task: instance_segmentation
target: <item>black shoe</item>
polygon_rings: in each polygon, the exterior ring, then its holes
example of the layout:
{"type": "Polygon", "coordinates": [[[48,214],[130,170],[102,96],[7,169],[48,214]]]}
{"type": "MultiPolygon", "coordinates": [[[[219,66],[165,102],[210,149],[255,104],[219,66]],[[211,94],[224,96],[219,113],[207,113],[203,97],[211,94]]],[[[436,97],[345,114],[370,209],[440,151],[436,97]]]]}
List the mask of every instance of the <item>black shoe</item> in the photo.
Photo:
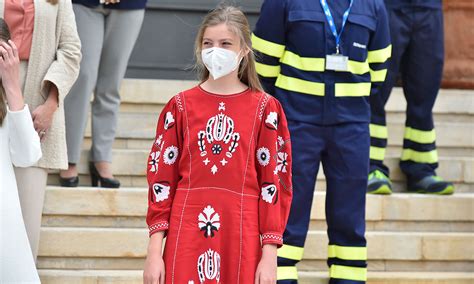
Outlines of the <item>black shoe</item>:
{"type": "Polygon", "coordinates": [[[409,182],[407,187],[409,192],[414,192],[428,194],[446,195],[450,195],[454,193],[454,187],[453,183],[444,181],[440,177],[432,175],[434,176],[427,176],[417,181],[413,182],[409,182]]]}
{"type": "Polygon", "coordinates": [[[94,187],[98,187],[99,186],[105,188],[118,188],[120,187],[120,183],[117,179],[105,178],[101,177],[93,162],[89,162],[89,169],[91,177],[92,186],[94,187]]]}
{"type": "Polygon", "coordinates": [[[59,177],[60,186],[61,185],[63,187],[78,187],[79,181],[79,177],[77,176],[68,178],[59,177]]]}

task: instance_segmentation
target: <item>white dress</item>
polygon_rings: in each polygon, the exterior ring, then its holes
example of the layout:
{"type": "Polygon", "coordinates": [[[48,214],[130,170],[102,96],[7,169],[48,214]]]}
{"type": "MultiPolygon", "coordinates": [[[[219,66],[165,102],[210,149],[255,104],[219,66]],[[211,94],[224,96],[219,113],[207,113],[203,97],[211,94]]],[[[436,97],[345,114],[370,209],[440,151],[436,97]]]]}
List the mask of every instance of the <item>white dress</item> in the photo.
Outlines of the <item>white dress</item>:
{"type": "Polygon", "coordinates": [[[28,167],[34,165],[41,157],[40,139],[34,129],[32,120],[27,104],[24,109],[20,111],[8,111],[2,126],[0,126],[0,283],[5,284],[16,283],[40,283],[39,277],[36,269],[24,224],[19,200],[18,191],[13,169],[13,164],[17,167],[28,167]]]}

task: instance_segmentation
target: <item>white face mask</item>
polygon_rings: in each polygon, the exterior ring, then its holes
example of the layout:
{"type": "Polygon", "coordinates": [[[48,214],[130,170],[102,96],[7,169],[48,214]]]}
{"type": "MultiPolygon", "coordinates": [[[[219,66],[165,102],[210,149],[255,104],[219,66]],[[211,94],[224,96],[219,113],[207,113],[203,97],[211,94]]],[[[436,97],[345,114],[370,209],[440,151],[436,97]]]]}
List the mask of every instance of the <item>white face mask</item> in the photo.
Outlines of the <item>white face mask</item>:
{"type": "Polygon", "coordinates": [[[210,73],[215,80],[227,75],[236,70],[239,65],[242,58],[238,61],[238,54],[230,50],[225,49],[217,47],[213,47],[202,50],[201,54],[203,62],[210,73]]]}

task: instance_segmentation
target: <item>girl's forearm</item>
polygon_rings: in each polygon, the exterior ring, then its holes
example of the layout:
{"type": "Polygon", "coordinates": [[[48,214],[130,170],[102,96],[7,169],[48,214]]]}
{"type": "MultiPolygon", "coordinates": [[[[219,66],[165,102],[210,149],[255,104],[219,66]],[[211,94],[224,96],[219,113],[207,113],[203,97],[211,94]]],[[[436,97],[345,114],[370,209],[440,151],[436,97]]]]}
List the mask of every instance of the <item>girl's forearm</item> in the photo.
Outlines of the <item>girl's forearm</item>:
{"type": "Polygon", "coordinates": [[[262,250],[262,258],[268,258],[266,257],[275,258],[276,260],[277,256],[277,246],[273,244],[264,244],[262,250]]]}
{"type": "Polygon", "coordinates": [[[155,253],[159,252],[160,257],[162,252],[162,247],[164,236],[164,231],[159,231],[151,236],[149,241],[148,250],[148,255],[157,254],[155,253]]]}
{"type": "Polygon", "coordinates": [[[18,87],[7,87],[9,88],[5,88],[6,97],[9,109],[12,111],[18,111],[23,109],[24,107],[24,100],[22,96],[21,89],[18,87]]]}

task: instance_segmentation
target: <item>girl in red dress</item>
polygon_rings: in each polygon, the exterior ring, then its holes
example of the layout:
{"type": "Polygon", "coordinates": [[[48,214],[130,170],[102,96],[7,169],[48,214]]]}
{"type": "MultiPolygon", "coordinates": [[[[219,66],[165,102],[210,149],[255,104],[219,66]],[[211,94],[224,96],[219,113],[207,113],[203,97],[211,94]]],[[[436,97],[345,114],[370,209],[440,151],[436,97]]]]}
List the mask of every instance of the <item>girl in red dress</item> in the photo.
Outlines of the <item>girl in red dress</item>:
{"type": "Polygon", "coordinates": [[[255,70],[254,56],[251,51],[250,29],[246,18],[240,10],[234,7],[219,7],[206,16],[196,38],[196,55],[201,77],[200,85],[180,93],[171,99],[164,108],[158,122],[155,139],[148,161],[148,177],[149,189],[147,222],[149,227],[150,239],[144,274],[144,284],[176,283],[181,284],[222,283],[228,284],[275,283],[277,268],[277,247],[281,246],[292,198],[290,137],[285,116],[279,101],[263,92],[255,70]],[[162,240],[167,237],[165,248],[162,257],[162,240]]]}

